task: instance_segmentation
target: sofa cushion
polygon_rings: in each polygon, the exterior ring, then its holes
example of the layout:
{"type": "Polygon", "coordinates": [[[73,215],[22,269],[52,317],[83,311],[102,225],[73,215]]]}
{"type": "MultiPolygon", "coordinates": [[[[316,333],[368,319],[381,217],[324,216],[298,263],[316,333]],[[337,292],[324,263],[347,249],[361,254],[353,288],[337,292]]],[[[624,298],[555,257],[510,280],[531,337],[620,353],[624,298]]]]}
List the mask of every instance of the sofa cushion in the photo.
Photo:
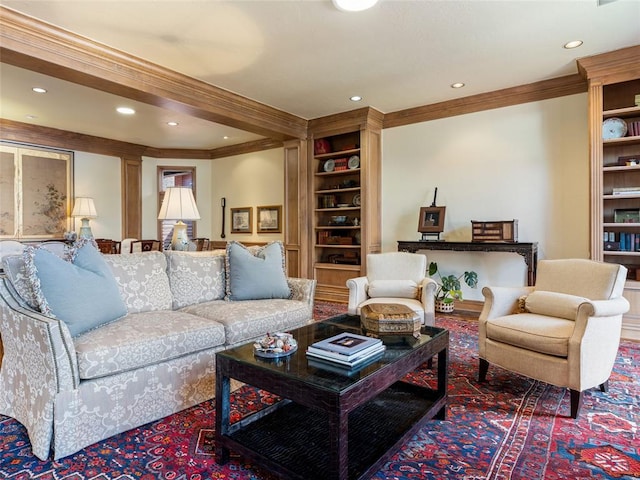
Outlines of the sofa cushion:
{"type": "Polygon", "coordinates": [[[105,260],[112,270],[117,282],[121,295],[124,300],[129,314],[157,310],[170,310],[172,306],[172,299],[167,272],[167,264],[165,255],[160,251],[135,253],[126,255],[104,255],[105,260]]]}
{"type": "Polygon", "coordinates": [[[286,279],[284,256],[284,249],[281,242],[273,242],[253,252],[238,242],[228,242],[227,247],[226,261],[227,281],[227,298],[234,301],[241,300],[284,298],[291,298],[291,291],[286,279]]]}
{"type": "Polygon", "coordinates": [[[173,308],[178,309],[190,305],[224,298],[226,293],[225,280],[225,269],[224,250],[220,251],[189,252],[169,251],[164,253],[167,257],[169,282],[173,299],[173,308]]]}
{"type": "Polygon", "coordinates": [[[529,313],[522,313],[492,319],[486,322],[486,335],[487,339],[507,344],[548,355],[554,355],[560,357],[568,357],[568,344],[576,323],[566,319],[529,313]]]}
{"type": "Polygon", "coordinates": [[[369,283],[368,290],[368,296],[372,298],[386,297],[405,298],[417,298],[418,290],[418,285],[412,280],[374,280],[369,283]]]}
{"type": "Polygon", "coordinates": [[[577,310],[581,304],[590,301],[583,297],[554,292],[536,290],[527,296],[525,300],[525,308],[527,312],[543,315],[562,318],[570,320],[575,320],[577,316],[577,310]]]}
{"type": "Polygon", "coordinates": [[[72,336],[75,336],[126,315],[126,307],[121,297],[113,274],[104,260],[103,256],[90,242],[82,242],[72,254],[70,261],[65,260],[45,249],[37,247],[27,247],[23,255],[25,264],[40,311],[44,314],[65,321],[72,336]]]}
{"type": "Polygon", "coordinates": [[[284,299],[271,299],[265,300],[236,301],[232,302],[226,301],[216,301],[185,307],[182,311],[213,320],[224,325],[226,344],[231,345],[248,341],[264,335],[268,332],[284,331],[306,325],[312,318],[312,308],[307,302],[284,299]]]}
{"type": "Polygon", "coordinates": [[[212,348],[224,344],[224,329],[222,325],[213,321],[177,311],[149,311],[141,313],[130,314],[101,328],[78,336],[74,341],[78,362],[79,374],[81,379],[97,378],[148,366],[196,352],[212,348]]]}

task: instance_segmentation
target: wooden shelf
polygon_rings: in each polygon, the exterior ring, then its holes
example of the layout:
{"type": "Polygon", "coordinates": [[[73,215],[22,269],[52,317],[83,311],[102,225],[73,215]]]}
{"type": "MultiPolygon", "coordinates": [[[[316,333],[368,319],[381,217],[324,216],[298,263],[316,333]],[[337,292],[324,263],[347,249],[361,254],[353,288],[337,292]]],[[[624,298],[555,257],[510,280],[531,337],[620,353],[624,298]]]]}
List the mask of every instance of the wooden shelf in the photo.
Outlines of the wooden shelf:
{"type": "Polygon", "coordinates": [[[609,146],[627,145],[631,145],[640,144],[640,136],[628,136],[626,137],[610,139],[603,140],[603,145],[605,148],[609,146]]]}
{"type": "Polygon", "coordinates": [[[640,257],[640,251],[621,251],[611,250],[607,250],[603,252],[603,255],[608,256],[623,256],[636,257],[640,257]]]}
{"type": "Polygon", "coordinates": [[[359,187],[338,188],[322,190],[318,190],[314,193],[319,194],[330,194],[351,193],[358,192],[362,189],[358,186],[359,187]]]}
{"type": "Polygon", "coordinates": [[[629,107],[611,110],[603,111],[602,115],[604,119],[613,117],[626,118],[631,117],[640,116],[640,106],[635,106],[633,107],[629,107]]]}
{"type": "Polygon", "coordinates": [[[603,223],[603,227],[612,228],[640,228],[640,223],[620,223],[610,222],[608,223],[603,223]]]}
{"type": "Polygon", "coordinates": [[[314,158],[318,160],[325,160],[334,158],[338,158],[346,156],[349,156],[360,153],[360,148],[354,148],[356,149],[351,149],[321,154],[314,155],[314,158]]]}
{"type": "Polygon", "coordinates": [[[619,195],[607,194],[602,196],[603,200],[618,200],[631,199],[635,199],[640,198],[640,194],[624,195],[619,195]]]}
{"type": "MultiPolygon", "coordinates": [[[[604,166],[603,168],[603,172],[604,174],[609,173],[614,173],[623,172],[627,171],[640,170],[640,165],[631,166],[621,165],[616,165],[614,166],[604,166]]],[[[640,152],[638,155],[638,159],[640,160],[640,152]]]]}

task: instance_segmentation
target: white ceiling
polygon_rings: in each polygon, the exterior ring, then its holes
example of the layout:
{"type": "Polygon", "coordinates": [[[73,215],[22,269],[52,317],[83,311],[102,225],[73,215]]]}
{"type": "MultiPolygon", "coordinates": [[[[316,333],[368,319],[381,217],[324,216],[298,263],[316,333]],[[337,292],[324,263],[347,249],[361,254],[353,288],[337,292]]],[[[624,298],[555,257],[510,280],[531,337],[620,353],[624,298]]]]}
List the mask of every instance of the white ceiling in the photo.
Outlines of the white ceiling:
{"type": "MultiPolygon", "coordinates": [[[[182,73],[306,119],[311,119],[368,105],[386,113],[577,73],[575,59],[640,44],[640,0],[619,0],[599,6],[596,0],[411,0],[382,0],[371,10],[355,13],[338,12],[329,0],[139,0],[0,0],[0,4],[182,73]],[[585,41],[581,48],[570,50],[561,48],[566,42],[577,39],[585,41]],[[455,90],[450,87],[453,82],[465,82],[465,88],[455,90]],[[350,102],[349,97],[356,94],[364,97],[360,103],[350,102]]],[[[122,98],[3,64],[0,70],[0,117],[161,148],[212,148],[254,140],[259,136],[122,98]],[[136,117],[122,118],[113,113],[114,107],[125,102],[138,110],[136,117]],[[35,95],[30,89],[37,84],[50,90],[46,95],[35,95]],[[165,124],[169,120],[179,121],[179,127],[168,128],[165,124]]]]}

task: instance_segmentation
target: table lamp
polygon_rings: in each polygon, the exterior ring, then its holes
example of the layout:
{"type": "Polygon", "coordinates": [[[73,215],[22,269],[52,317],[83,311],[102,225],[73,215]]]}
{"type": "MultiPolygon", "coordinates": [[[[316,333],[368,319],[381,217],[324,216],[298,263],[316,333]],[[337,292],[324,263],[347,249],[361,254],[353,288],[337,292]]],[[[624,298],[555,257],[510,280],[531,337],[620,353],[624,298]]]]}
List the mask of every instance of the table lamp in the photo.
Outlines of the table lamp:
{"type": "Polygon", "coordinates": [[[171,247],[174,250],[188,250],[189,246],[189,240],[187,232],[187,226],[182,220],[197,220],[201,218],[193,195],[192,189],[188,187],[170,187],[165,190],[164,197],[158,217],[159,220],[178,220],[174,226],[171,247]]]}
{"type": "Polygon", "coordinates": [[[89,224],[90,218],[97,218],[97,215],[93,198],[85,197],[76,197],[74,207],[72,213],[72,217],[80,217],[82,222],[79,234],[79,238],[94,238],[89,224]]]}

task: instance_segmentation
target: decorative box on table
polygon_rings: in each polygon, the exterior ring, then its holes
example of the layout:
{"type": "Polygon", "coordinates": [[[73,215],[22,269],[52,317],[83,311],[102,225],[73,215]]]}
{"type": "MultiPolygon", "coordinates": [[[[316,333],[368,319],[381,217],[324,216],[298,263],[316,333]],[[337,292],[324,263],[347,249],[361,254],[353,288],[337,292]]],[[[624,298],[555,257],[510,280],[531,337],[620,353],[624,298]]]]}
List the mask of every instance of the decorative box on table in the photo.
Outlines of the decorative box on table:
{"type": "Polygon", "coordinates": [[[388,335],[412,335],[416,337],[420,335],[421,322],[419,314],[405,305],[388,303],[373,303],[364,306],[361,310],[361,323],[367,334],[375,336],[388,335]]]}
{"type": "Polygon", "coordinates": [[[471,221],[472,225],[472,242],[518,242],[518,220],[514,219],[515,220],[503,221],[471,221]]]}

